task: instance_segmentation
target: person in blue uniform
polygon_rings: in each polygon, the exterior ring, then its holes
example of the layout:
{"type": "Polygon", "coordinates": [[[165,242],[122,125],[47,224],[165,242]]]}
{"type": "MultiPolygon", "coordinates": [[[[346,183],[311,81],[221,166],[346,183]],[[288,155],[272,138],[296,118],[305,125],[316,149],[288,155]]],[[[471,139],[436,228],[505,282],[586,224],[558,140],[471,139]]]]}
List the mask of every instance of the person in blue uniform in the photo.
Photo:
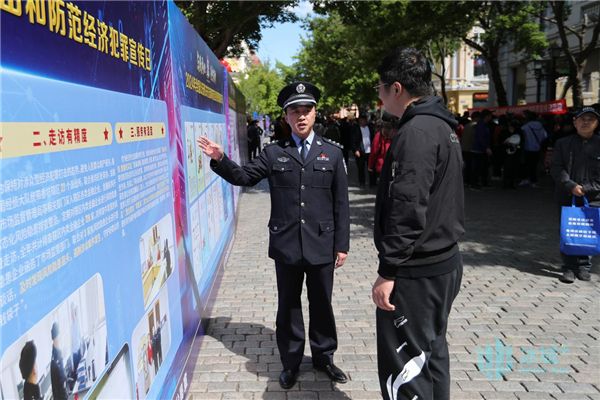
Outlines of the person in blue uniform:
{"type": "Polygon", "coordinates": [[[240,166],[227,157],[221,146],[204,137],[198,138],[198,144],[205,154],[211,158],[211,168],[228,182],[240,186],[252,186],[266,178],[270,185],[271,213],[268,225],[270,234],[269,255],[275,262],[278,293],[278,308],[276,320],[276,339],[283,367],[278,383],[285,389],[291,388],[296,382],[305,344],[305,333],[302,314],[301,295],[305,275],[309,305],[309,335],[313,366],[317,369],[324,371],[333,382],[345,383],[348,377],[332,362],[337,345],[336,325],[331,303],[334,269],[343,266],[349,250],[349,211],[347,173],[340,145],[315,134],[313,130],[316,114],[316,105],[320,96],[318,88],[307,82],[295,82],[283,88],[279,94],[278,103],[284,110],[286,120],[292,131],[291,137],[272,142],[258,156],[245,166],[240,166]]]}

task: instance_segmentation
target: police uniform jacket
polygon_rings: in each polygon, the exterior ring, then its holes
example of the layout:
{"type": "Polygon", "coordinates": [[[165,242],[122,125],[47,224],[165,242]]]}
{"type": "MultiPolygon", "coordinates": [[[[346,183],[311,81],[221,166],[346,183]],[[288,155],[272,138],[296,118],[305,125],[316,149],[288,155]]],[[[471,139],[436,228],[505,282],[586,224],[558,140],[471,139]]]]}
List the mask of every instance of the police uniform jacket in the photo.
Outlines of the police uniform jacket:
{"type": "Polygon", "coordinates": [[[269,181],[271,202],[271,213],[268,226],[270,235],[269,256],[277,262],[296,265],[306,263],[312,265],[326,264],[335,261],[335,252],[349,252],[349,210],[347,176],[340,145],[315,135],[308,154],[304,163],[292,138],[281,140],[267,145],[259,156],[243,167],[239,166],[225,155],[221,161],[211,160],[211,168],[219,175],[230,183],[240,186],[253,186],[266,177],[269,181]]]}

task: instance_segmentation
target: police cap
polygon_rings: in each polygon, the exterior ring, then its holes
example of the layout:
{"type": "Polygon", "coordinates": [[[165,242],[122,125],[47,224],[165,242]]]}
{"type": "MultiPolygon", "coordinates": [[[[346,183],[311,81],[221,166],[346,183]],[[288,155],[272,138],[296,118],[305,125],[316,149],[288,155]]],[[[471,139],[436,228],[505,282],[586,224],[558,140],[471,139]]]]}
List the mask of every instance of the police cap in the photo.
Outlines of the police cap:
{"type": "Polygon", "coordinates": [[[277,101],[278,105],[284,109],[291,105],[316,105],[320,97],[320,90],[312,84],[307,82],[298,81],[285,86],[279,93],[277,101]]]}

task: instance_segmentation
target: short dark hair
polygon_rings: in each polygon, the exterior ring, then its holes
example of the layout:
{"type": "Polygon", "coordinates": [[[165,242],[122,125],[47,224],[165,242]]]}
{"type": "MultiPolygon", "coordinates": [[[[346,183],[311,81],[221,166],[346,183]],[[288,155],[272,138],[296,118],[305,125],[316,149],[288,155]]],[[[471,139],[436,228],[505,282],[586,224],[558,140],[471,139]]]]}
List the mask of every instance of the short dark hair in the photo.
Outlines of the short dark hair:
{"type": "Polygon", "coordinates": [[[432,91],[431,75],[432,77],[431,67],[428,59],[419,51],[413,48],[396,48],[382,60],[377,69],[381,82],[390,85],[398,81],[408,92],[411,96],[416,97],[431,95],[432,91]]]}
{"type": "Polygon", "coordinates": [[[23,379],[27,380],[33,370],[37,354],[37,350],[35,345],[33,341],[27,341],[21,351],[19,363],[19,368],[23,379]]]}

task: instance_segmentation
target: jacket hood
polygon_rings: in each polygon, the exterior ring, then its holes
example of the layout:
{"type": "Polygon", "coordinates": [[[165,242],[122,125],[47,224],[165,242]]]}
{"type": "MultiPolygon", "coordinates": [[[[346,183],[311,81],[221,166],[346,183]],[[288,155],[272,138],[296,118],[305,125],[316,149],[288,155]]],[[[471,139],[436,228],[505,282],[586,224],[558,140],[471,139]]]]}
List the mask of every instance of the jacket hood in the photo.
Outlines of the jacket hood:
{"type": "Polygon", "coordinates": [[[442,98],[437,96],[426,96],[410,104],[404,113],[399,124],[404,124],[417,115],[427,115],[436,117],[446,122],[453,130],[458,126],[458,122],[450,111],[445,106],[442,98]]]}

